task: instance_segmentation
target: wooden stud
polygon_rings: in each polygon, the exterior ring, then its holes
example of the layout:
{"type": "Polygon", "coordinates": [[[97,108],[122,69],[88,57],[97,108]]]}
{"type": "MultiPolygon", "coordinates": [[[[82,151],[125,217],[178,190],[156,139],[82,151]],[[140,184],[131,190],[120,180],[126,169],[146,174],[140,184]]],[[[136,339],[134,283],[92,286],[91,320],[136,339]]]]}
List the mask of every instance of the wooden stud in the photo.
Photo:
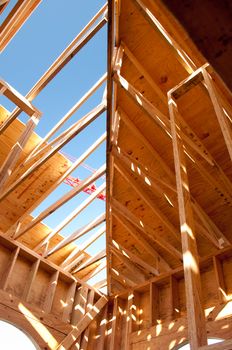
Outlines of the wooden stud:
{"type": "Polygon", "coordinates": [[[178,293],[178,282],[176,278],[172,275],[169,280],[170,284],[170,302],[171,308],[170,306],[171,312],[171,319],[175,319],[180,316],[179,296],[178,293]]]}
{"type": "Polygon", "coordinates": [[[217,290],[218,292],[218,298],[220,302],[225,303],[228,301],[226,292],[226,288],[225,281],[224,277],[222,264],[219,258],[214,256],[213,258],[214,274],[215,272],[217,290]]]}
{"type": "Polygon", "coordinates": [[[1,289],[6,290],[9,283],[10,277],[11,279],[12,272],[14,268],[16,262],[20,249],[18,246],[11,254],[10,257],[8,265],[5,270],[2,278],[0,283],[1,289]]]}
{"type": "Polygon", "coordinates": [[[55,271],[51,276],[49,284],[47,291],[46,296],[43,307],[43,310],[48,313],[52,312],[51,311],[54,298],[56,290],[59,275],[59,271],[55,271]]]}
{"type": "Polygon", "coordinates": [[[103,310],[101,320],[100,318],[100,323],[97,332],[98,332],[96,342],[95,348],[96,346],[96,350],[103,350],[105,349],[106,337],[107,328],[108,318],[108,304],[106,304],[103,310]]]}
{"type": "Polygon", "coordinates": [[[38,269],[39,268],[40,260],[37,260],[32,264],[31,269],[28,278],[25,282],[25,286],[22,298],[26,301],[30,300],[29,299],[31,290],[33,286],[33,284],[35,280],[38,269]]]}
{"type": "Polygon", "coordinates": [[[151,327],[157,324],[158,323],[159,315],[159,296],[158,287],[155,283],[151,282],[150,285],[150,306],[149,311],[150,309],[150,323],[151,327]]]}
{"type": "Polygon", "coordinates": [[[71,317],[74,301],[75,294],[76,290],[76,282],[72,282],[74,283],[71,283],[67,293],[66,300],[62,316],[62,321],[65,322],[71,322],[71,317]]]}
{"type": "Polygon", "coordinates": [[[74,325],[78,324],[81,320],[84,317],[87,304],[88,288],[89,287],[84,286],[80,286],[76,293],[74,304],[74,306],[71,319],[71,323],[74,325]]]}
{"type": "MultiPolygon", "coordinates": [[[[90,327],[87,327],[83,333],[80,350],[87,350],[89,338],[90,332],[90,327]]],[[[92,290],[90,291],[89,292],[87,302],[87,312],[90,312],[92,310],[94,301],[94,291],[92,290]]]]}
{"type": "Polygon", "coordinates": [[[187,171],[185,163],[185,159],[182,140],[178,136],[176,128],[178,124],[175,117],[175,103],[172,99],[172,95],[168,94],[169,111],[170,115],[172,136],[177,187],[180,220],[183,258],[187,307],[188,329],[190,342],[192,350],[197,350],[199,346],[207,345],[207,337],[204,312],[201,302],[201,291],[200,274],[198,261],[198,257],[194,227],[193,215],[191,205],[191,199],[189,191],[187,171]]]}

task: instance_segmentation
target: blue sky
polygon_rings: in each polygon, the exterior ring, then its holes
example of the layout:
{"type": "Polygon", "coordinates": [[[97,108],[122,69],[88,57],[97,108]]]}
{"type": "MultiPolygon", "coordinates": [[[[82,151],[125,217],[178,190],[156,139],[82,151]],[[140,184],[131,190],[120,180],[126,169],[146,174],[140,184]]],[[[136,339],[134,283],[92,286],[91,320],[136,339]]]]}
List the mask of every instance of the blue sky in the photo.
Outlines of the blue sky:
{"type": "MultiPolygon", "coordinates": [[[[25,95],[66,47],[104,4],[104,1],[82,1],[72,0],[66,1],[56,0],[42,1],[42,2],[2,53],[0,59],[1,77],[22,94],[25,95]]],[[[49,84],[32,102],[43,113],[41,121],[35,130],[42,138],[57,122],[92,86],[106,71],[106,35],[107,29],[105,25],[95,36],[49,84]]],[[[98,137],[104,133],[106,126],[106,115],[105,113],[73,140],[61,150],[77,159],[98,137]]],[[[105,203],[100,200],[96,200],[61,232],[65,235],[69,234],[90,221],[105,210],[105,203]]],[[[86,193],[81,193],[43,222],[53,228],[87,197],[86,193]]],[[[105,86],[103,85],[71,118],[58,133],[76,121],[101,102],[105,86]]],[[[62,184],[32,214],[36,215],[63,194],[72,189],[68,185],[62,184]]],[[[84,162],[96,169],[105,162],[105,143],[96,152],[84,162]]],[[[93,254],[102,249],[105,244],[105,236],[92,245],[87,251],[93,254]]],[[[83,179],[92,173],[80,166],[72,175],[83,179]]],[[[12,112],[14,106],[4,98],[0,102],[12,112]]],[[[6,16],[10,9],[10,5],[3,13],[2,18],[6,16]]],[[[26,121],[27,117],[21,113],[20,120],[26,121]]],[[[77,242],[80,243],[89,237],[90,233],[77,242]]],[[[104,179],[100,179],[96,184],[101,184],[104,179]]],[[[13,5],[17,1],[11,1],[13,5]]]]}

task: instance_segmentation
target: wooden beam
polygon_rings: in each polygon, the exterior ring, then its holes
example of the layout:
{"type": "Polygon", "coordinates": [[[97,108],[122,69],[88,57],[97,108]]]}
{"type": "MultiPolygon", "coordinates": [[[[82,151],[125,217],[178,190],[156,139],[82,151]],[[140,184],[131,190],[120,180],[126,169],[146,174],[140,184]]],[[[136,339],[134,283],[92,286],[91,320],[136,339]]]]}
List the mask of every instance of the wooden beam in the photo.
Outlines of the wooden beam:
{"type": "Polygon", "coordinates": [[[133,0],[133,2],[137,7],[141,13],[151,26],[153,28],[160,33],[161,36],[165,39],[167,43],[173,50],[178,60],[190,75],[196,68],[196,66],[192,60],[188,55],[182,48],[161,24],[143,2],[142,0],[133,0]]]}
{"type": "Polygon", "coordinates": [[[0,191],[2,192],[4,189],[6,183],[10,178],[17,162],[18,161],[20,156],[35,128],[38,124],[41,115],[39,114],[34,114],[27,123],[25,127],[25,129],[17,141],[11,149],[1,167],[0,172],[0,191]]]}
{"type": "MultiPolygon", "coordinates": [[[[222,246],[230,243],[224,235],[213,222],[210,218],[200,206],[191,194],[191,199],[193,203],[193,208],[196,214],[203,223],[208,231],[204,230],[204,227],[200,226],[199,222],[196,222],[196,225],[205,236],[218,248],[222,248],[222,246]]],[[[151,153],[154,158],[159,165],[162,170],[166,173],[168,180],[164,183],[169,189],[174,190],[175,186],[175,175],[172,171],[159,155],[148,141],[141,132],[128,117],[125,112],[120,109],[120,115],[123,121],[127,126],[134,134],[147,148],[151,153]]],[[[211,177],[207,176],[210,174],[206,171],[204,171],[204,167],[201,165],[199,170],[199,162],[198,167],[199,171],[204,177],[207,181],[211,181],[211,177]]],[[[224,197],[227,196],[226,192],[218,182],[214,180],[213,184],[218,190],[219,188],[224,197]]],[[[212,187],[212,182],[210,182],[210,183],[212,187]]]]}
{"type": "Polygon", "coordinates": [[[138,218],[130,211],[118,201],[114,199],[112,199],[112,210],[115,210],[133,225],[143,234],[148,237],[153,241],[160,246],[177,259],[181,261],[182,261],[182,253],[167,241],[164,239],[156,235],[153,229],[146,224],[140,219],[138,218]]]}
{"type": "Polygon", "coordinates": [[[99,313],[103,307],[104,307],[108,300],[105,296],[102,296],[94,305],[91,311],[87,312],[84,317],[80,320],[76,326],[65,338],[59,345],[56,349],[57,350],[64,350],[69,349],[76,340],[89,325],[92,321],[99,313]]]}
{"type": "Polygon", "coordinates": [[[36,155],[38,150],[41,149],[42,145],[46,143],[64,124],[82,105],[86,102],[91,95],[93,95],[96,90],[106,81],[107,77],[107,73],[105,73],[91,88],[87,93],[83,95],[81,99],[66,113],[64,117],[59,120],[59,121],[46,135],[36,146],[26,159],[25,164],[27,160],[31,159],[32,155],[36,155]]]}
{"type": "Polygon", "coordinates": [[[98,239],[105,233],[105,226],[101,226],[93,235],[91,235],[89,239],[88,239],[83,243],[79,246],[76,247],[69,255],[62,264],[62,267],[69,269],[73,267],[75,263],[76,258],[92,244],[98,239]]]}
{"type": "Polygon", "coordinates": [[[10,236],[18,237],[18,234],[23,222],[27,217],[29,213],[33,212],[36,207],[54,190],[84,161],[88,157],[105,141],[106,137],[106,133],[105,133],[93,143],[76,161],[66,170],[60,178],[56,180],[42,196],[40,196],[39,200],[26,211],[15,224],[11,226],[7,233],[10,236]]]}
{"type": "Polygon", "coordinates": [[[114,240],[113,239],[113,243],[114,247],[127,256],[131,259],[131,261],[139,265],[145,269],[146,271],[155,275],[159,274],[158,273],[157,269],[156,269],[152,266],[139,257],[135,254],[130,251],[114,240]]]}
{"type": "MultiPolygon", "coordinates": [[[[44,245],[50,241],[52,237],[53,237],[65,227],[76,217],[91,203],[95,200],[98,195],[104,191],[106,186],[104,182],[99,188],[88,197],[75,209],[62,221],[45,237],[43,239],[34,249],[36,251],[43,247],[44,245]]],[[[44,255],[46,256],[49,254],[47,253],[44,255]]]]}
{"type": "Polygon", "coordinates": [[[83,277],[82,278],[82,279],[84,282],[87,281],[96,275],[101,271],[106,268],[106,261],[102,261],[96,268],[96,269],[93,270],[88,273],[83,277]]]}
{"type": "Polygon", "coordinates": [[[28,18],[33,12],[37,7],[40,4],[41,0],[33,0],[29,1],[25,0],[21,0],[16,2],[16,4],[1,25],[0,44],[0,52],[2,52],[15,35],[28,18]]]}
{"type": "MultiPolygon", "coordinates": [[[[41,116],[41,112],[36,108],[22,95],[17,91],[9,84],[3,80],[1,78],[0,80],[0,92],[12,102],[18,106],[23,111],[29,116],[31,117],[36,114],[41,116]]],[[[2,133],[1,128],[2,128],[4,124],[2,124],[0,130],[0,134],[2,133]]]]}
{"type": "Polygon", "coordinates": [[[132,288],[136,286],[136,283],[130,279],[130,278],[120,271],[120,272],[114,268],[111,267],[111,274],[112,278],[119,282],[122,286],[127,287],[132,287],[132,288]]]}
{"type": "Polygon", "coordinates": [[[121,215],[117,212],[117,214],[114,210],[113,214],[116,218],[122,225],[132,236],[136,241],[139,244],[155,259],[155,263],[157,267],[157,276],[160,272],[158,267],[157,265],[159,261],[160,265],[160,268],[164,270],[165,271],[167,271],[171,269],[167,262],[159,255],[156,251],[148,242],[146,238],[137,231],[136,231],[134,226],[121,215]]]}
{"type": "MultiPolygon", "coordinates": [[[[104,222],[105,220],[105,213],[103,213],[86,225],[73,233],[69,236],[65,237],[61,242],[56,245],[47,252],[46,257],[51,255],[52,254],[65,247],[72,242],[81,237],[104,222]]],[[[96,237],[96,235],[93,236],[94,238],[91,237],[91,242],[87,243],[87,247],[86,246],[83,250],[85,249],[96,240],[96,239],[100,237],[99,233],[96,237]]],[[[79,252],[83,249],[77,247],[77,249],[75,253],[79,252]]],[[[101,231],[102,233],[106,230],[103,227],[103,232],[101,231]]]]}
{"type": "Polygon", "coordinates": [[[98,169],[95,173],[91,175],[74,188],[64,195],[54,203],[51,205],[36,217],[28,224],[24,227],[21,228],[17,233],[14,238],[18,238],[20,237],[27,232],[32,228],[38,223],[40,222],[50,215],[64,204],[66,203],[75,196],[81,192],[85,188],[91,184],[99,178],[105,173],[105,165],[104,165],[98,169]]]}
{"type": "Polygon", "coordinates": [[[76,269],[73,271],[72,272],[74,275],[77,271],[78,272],[88,267],[102,259],[105,258],[106,254],[105,249],[102,250],[98,253],[91,257],[86,261],[82,264],[76,269]]]}
{"type": "MultiPolygon", "coordinates": [[[[107,22],[105,15],[107,8],[107,4],[105,4],[98,12],[83,29],[60,55],[53,63],[43,75],[31,89],[27,94],[26,97],[29,101],[32,101],[45,87],[61,70],[88,42],[107,22]],[[103,16],[104,16],[92,29],[91,28],[98,19],[103,16]]],[[[18,117],[21,112],[20,108],[16,108],[12,113],[9,119],[13,120],[18,117]]]]}
{"type": "Polygon", "coordinates": [[[229,124],[221,105],[220,104],[217,95],[216,90],[215,90],[211,79],[206,69],[202,68],[202,72],[204,79],[205,84],[213,105],[218,121],[222,133],[225,141],[230,158],[232,161],[232,130],[229,124]]]}
{"type": "Polygon", "coordinates": [[[127,268],[134,277],[135,275],[136,280],[141,283],[142,282],[146,280],[145,276],[140,269],[139,269],[131,262],[129,258],[122,253],[111,245],[111,250],[118,258],[127,268]]]}
{"type": "MultiPolygon", "coordinates": [[[[224,196],[231,200],[232,194],[232,187],[228,179],[225,175],[220,169],[216,170],[219,175],[220,175],[218,179],[215,179],[207,169],[203,166],[201,164],[192,153],[192,149],[198,153],[204,158],[206,158],[206,154],[200,150],[200,148],[192,141],[190,137],[181,131],[181,128],[179,128],[178,132],[183,140],[186,148],[185,152],[188,156],[191,163],[195,166],[198,171],[210,185],[217,189],[217,193],[221,192],[224,196]]],[[[156,124],[171,140],[171,133],[170,122],[166,115],[162,113],[149,101],[124,78],[118,74],[114,74],[114,78],[117,83],[122,87],[129,96],[149,118],[156,123],[156,124]]],[[[182,118],[182,124],[186,124],[182,118]]],[[[207,152],[207,160],[209,155],[207,152]]],[[[171,90],[173,94],[174,89],[171,90]]],[[[210,161],[211,166],[212,165],[212,161],[210,161]]],[[[166,172],[168,167],[166,166],[166,172]]],[[[217,167],[214,168],[217,169],[217,167]]]]}
{"type": "Polygon", "coordinates": [[[175,103],[172,99],[170,94],[168,94],[169,111],[170,115],[172,136],[177,187],[181,233],[183,257],[186,297],[187,307],[188,329],[190,343],[192,350],[198,350],[199,346],[207,345],[207,336],[204,312],[201,302],[201,290],[200,273],[198,260],[198,256],[194,226],[193,216],[191,204],[191,199],[189,191],[187,171],[185,163],[185,158],[183,146],[183,143],[177,131],[178,123],[175,116],[175,103]]]}
{"type": "MultiPolygon", "coordinates": [[[[37,161],[28,169],[17,179],[8,188],[0,197],[0,201],[1,201],[6,197],[26,179],[49,159],[55,154],[65,145],[70,141],[83,130],[93,121],[105,111],[106,107],[104,103],[101,103],[100,105],[96,107],[90,112],[85,116],[81,119],[84,121],[80,125],[79,121],[69,128],[70,132],[65,136],[63,140],[59,143],[46,154],[37,161]]],[[[16,176],[18,175],[17,173],[16,176]]]]}
{"type": "Polygon", "coordinates": [[[1,0],[0,3],[0,15],[4,10],[7,5],[8,5],[10,0],[1,0]]]}

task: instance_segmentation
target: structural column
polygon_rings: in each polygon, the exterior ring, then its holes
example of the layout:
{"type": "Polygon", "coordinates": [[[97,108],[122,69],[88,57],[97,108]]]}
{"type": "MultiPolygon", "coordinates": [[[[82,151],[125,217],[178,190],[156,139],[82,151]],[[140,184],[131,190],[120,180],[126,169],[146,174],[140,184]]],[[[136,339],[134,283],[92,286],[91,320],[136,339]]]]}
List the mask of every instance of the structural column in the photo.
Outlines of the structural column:
{"type": "Polygon", "coordinates": [[[204,312],[201,301],[201,287],[199,265],[193,217],[186,165],[183,144],[179,134],[178,133],[179,128],[177,116],[177,109],[176,104],[172,97],[172,93],[168,93],[168,100],[170,117],[174,156],[176,178],[178,197],[179,215],[181,230],[181,235],[183,259],[186,296],[188,327],[189,338],[191,346],[191,350],[197,350],[199,347],[207,344],[207,336],[204,312]]]}

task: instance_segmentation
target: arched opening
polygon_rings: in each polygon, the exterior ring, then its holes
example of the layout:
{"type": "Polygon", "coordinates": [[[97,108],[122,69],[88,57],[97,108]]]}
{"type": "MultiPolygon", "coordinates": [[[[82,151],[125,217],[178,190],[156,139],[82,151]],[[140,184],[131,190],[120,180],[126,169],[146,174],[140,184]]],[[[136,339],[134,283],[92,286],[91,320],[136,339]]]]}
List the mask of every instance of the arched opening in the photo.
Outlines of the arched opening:
{"type": "MultiPolygon", "coordinates": [[[[208,338],[208,345],[215,344],[223,341],[225,339],[215,338],[208,338]]],[[[183,344],[179,346],[176,348],[174,349],[177,350],[191,350],[189,343],[184,343],[186,344],[183,344]]]]}
{"type": "Polygon", "coordinates": [[[39,350],[39,348],[31,338],[31,337],[17,327],[10,323],[2,320],[0,320],[0,325],[1,345],[2,345],[4,349],[11,350],[15,350],[17,347],[17,350],[39,350]]]}

